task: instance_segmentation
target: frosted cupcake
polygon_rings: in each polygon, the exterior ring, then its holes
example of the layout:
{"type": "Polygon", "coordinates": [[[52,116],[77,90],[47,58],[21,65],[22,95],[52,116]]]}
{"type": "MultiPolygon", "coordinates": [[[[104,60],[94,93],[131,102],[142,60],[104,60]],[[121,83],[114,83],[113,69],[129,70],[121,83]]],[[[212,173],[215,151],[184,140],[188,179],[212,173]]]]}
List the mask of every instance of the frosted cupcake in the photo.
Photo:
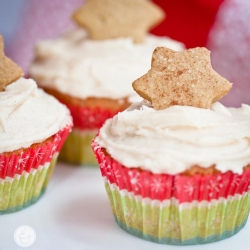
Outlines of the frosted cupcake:
{"type": "Polygon", "coordinates": [[[0,38],[0,67],[1,71],[0,80],[0,177],[0,214],[15,212],[32,204],[38,200],[45,190],[50,178],[59,152],[72,126],[72,119],[68,109],[53,97],[48,95],[42,90],[37,88],[36,83],[30,79],[25,79],[21,77],[22,73],[21,69],[8,58],[4,56],[2,36],[0,38]]]}
{"type": "Polygon", "coordinates": [[[175,52],[165,48],[157,48],[153,54],[152,69],[146,74],[133,83],[134,89],[148,100],[133,105],[128,109],[107,120],[94,141],[92,146],[98,160],[113,213],[118,225],[126,231],[144,239],[165,244],[184,245],[209,243],[228,238],[241,230],[247,222],[250,206],[249,200],[250,196],[249,186],[250,182],[250,106],[244,105],[240,108],[226,108],[217,101],[230,90],[231,84],[212,70],[209,60],[209,52],[204,48],[198,48],[180,52],[175,52]]]}
{"type": "Polygon", "coordinates": [[[106,119],[125,109],[133,102],[140,99],[134,92],[130,83],[148,70],[150,66],[151,54],[156,46],[165,46],[177,50],[181,50],[185,47],[180,43],[165,37],[158,37],[146,34],[148,30],[162,20],[164,14],[159,8],[149,1],[125,1],[121,0],[117,1],[96,1],[88,0],[85,5],[74,13],[74,18],[81,27],[74,30],[57,39],[38,42],[35,51],[35,59],[30,68],[30,74],[45,91],[53,95],[60,101],[68,106],[74,119],[74,127],[61,152],[60,159],[76,164],[95,165],[96,161],[90,146],[91,141],[106,119]],[[125,20],[121,21],[116,15],[107,15],[110,11],[116,13],[123,13],[125,20]],[[131,27],[131,22],[139,18],[138,27],[131,27]],[[141,14],[137,13],[137,3],[141,8],[141,14]],[[150,14],[149,17],[145,18],[145,14],[150,14]],[[102,18],[98,15],[102,12],[102,18]]]}

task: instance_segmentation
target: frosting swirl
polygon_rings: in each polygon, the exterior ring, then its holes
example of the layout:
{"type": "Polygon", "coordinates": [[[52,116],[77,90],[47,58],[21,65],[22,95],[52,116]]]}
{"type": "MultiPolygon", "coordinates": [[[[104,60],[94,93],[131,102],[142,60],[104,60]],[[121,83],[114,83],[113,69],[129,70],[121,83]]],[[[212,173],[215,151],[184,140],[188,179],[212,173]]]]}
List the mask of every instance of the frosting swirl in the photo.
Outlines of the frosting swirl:
{"type": "Polygon", "coordinates": [[[51,88],[78,98],[97,97],[103,97],[117,99],[129,97],[130,101],[141,100],[133,90],[131,84],[134,80],[146,73],[150,67],[152,53],[157,46],[164,46],[176,50],[184,50],[184,45],[169,38],[150,35],[147,36],[146,41],[142,44],[134,44],[132,38],[123,38],[100,41],[91,40],[87,38],[87,34],[83,29],[79,28],[59,38],[52,40],[42,41],[37,44],[35,51],[36,59],[30,66],[30,74],[39,84],[39,86],[51,88]]]}
{"type": "Polygon", "coordinates": [[[185,106],[172,106],[166,109],[157,111],[152,108],[147,103],[138,103],[133,105],[128,109],[120,113],[113,118],[108,120],[101,129],[99,135],[95,140],[100,146],[105,148],[112,157],[127,167],[138,167],[156,173],[161,173],[176,174],[181,173],[195,165],[201,166],[205,168],[215,164],[215,168],[223,173],[230,171],[241,174],[244,166],[250,163],[250,106],[243,104],[241,108],[227,108],[218,102],[213,104],[211,110],[185,106]]]}
{"type": "Polygon", "coordinates": [[[47,94],[42,90],[37,88],[36,83],[31,79],[20,78],[20,79],[7,86],[4,92],[0,92],[0,153],[13,151],[22,148],[26,148],[34,143],[38,143],[43,141],[59,131],[61,129],[68,125],[72,124],[72,120],[68,110],[65,106],[61,104],[53,97],[47,94]]]}

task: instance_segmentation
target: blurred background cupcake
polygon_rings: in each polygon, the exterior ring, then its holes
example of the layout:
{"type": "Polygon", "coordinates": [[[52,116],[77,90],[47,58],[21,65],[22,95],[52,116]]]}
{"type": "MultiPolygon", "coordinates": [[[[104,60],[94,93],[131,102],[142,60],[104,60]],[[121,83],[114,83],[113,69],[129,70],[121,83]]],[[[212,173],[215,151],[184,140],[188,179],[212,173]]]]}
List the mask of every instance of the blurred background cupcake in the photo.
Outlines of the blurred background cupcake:
{"type": "Polygon", "coordinates": [[[134,1],[130,0],[88,0],[85,4],[74,12],[73,18],[79,27],[56,39],[38,42],[35,48],[35,58],[30,67],[29,74],[48,93],[53,95],[70,109],[74,122],[73,130],[62,149],[59,159],[72,163],[91,165],[95,165],[96,161],[90,145],[92,140],[106,119],[125,109],[138,98],[131,87],[131,82],[142,74],[146,73],[150,65],[151,54],[156,46],[165,46],[177,50],[184,50],[184,45],[167,37],[159,37],[147,34],[148,30],[164,19],[164,13],[159,7],[147,0],[134,1]]]}
{"type": "Polygon", "coordinates": [[[202,244],[222,240],[232,236],[241,230],[247,222],[250,206],[249,200],[250,168],[250,105],[244,105],[240,108],[227,108],[220,103],[214,101],[228,93],[231,87],[230,83],[213,71],[209,64],[209,52],[204,48],[197,48],[182,52],[175,52],[162,48],[157,48],[153,54],[152,69],[132,84],[135,89],[141,96],[146,96],[147,100],[136,104],[105,122],[92,146],[98,160],[113,214],[118,225],[126,231],[141,238],[163,244],[183,245],[202,244]]]}
{"type": "Polygon", "coordinates": [[[22,78],[22,71],[17,65],[4,55],[3,47],[3,40],[0,35],[0,214],[14,212],[24,208],[36,202],[45,190],[50,179],[59,152],[72,126],[72,119],[68,109],[54,98],[38,88],[35,82],[31,79],[26,79],[22,78]]]}

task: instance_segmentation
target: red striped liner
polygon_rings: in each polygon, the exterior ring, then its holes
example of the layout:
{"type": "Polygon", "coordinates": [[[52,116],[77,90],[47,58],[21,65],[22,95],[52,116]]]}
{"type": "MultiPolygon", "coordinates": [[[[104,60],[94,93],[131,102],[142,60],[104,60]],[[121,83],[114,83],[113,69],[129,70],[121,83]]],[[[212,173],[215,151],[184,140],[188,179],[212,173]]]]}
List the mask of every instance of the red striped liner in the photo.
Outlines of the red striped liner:
{"type": "Polygon", "coordinates": [[[97,129],[101,128],[104,123],[107,119],[111,118],[119,112],[122,110],[118,110],[112,111],[107,109],[103,109],[98,107],[94,108],[84,107],[74,105],[70,105],[66,103],[59,99],[59,101],[67,106],[70,111],[73,118],[74,127],[76,128],[83,129],[97,129]]]}
{"type": "Polygon", "coordinates": [[[8,177],[14,178],[15,174],[21,175],[24,170],[29,173],[32,169],[36,169],[40,166],[43,166],[46,162],[50,162],[52,157],[55,153],[60,151],[70,131],[72,126],[68,125],[63,129],[59,131],[59,132],[52,136],[52,141],[45,144],[39,145],[33,148],[24,149],[20,154],[14,154],[14,153],[7,157],[4,153],[0,154],[0,179],[4,179],[8,177]]]}
{"type": "Polygon", "coordinates": [[[143,198],[149,198],[153,200],[159,200],[161,201],[173,198],[177,199],[180,203],[196,201],[210,201],[216,199],[224,198],[226,199],[230,196],[241,195],[250,191],[250,169],[246,170],[240,175],[229,172],[222,174],[210,175],[200,176],[202,175],[186,176],[182,175],[154,174],[148,171],[143,170],[139,168],[128,168],[122,165],[118,162],[110,157],[105,155],[102,148],[93,141],[92,147],[100,167],[102,176],[108,180],[110,184],[114,184],[121,190],[126,190],[135,194],[133,195],[139,195],[143,198]]]}

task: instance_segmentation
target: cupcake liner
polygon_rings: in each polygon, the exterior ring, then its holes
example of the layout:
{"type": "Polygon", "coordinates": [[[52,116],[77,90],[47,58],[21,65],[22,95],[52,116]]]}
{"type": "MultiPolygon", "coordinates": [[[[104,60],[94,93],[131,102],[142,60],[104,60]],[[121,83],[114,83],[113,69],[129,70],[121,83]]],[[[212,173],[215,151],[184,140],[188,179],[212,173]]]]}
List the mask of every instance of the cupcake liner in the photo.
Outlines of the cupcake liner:
{"type": "Polygon", "coordinates": [[[59,101],[66,105],[70,111],[73,118],[74,126],[74,128],[77,128],[82,130],[84,129],[88,129],[92,130],[93,129],[97,129],[101,128],[104,123],[107,119],[111,118],[121,110],[114,110],[112,111],[108,109],[104,109],[100,107],[96,107],[92,108],[84,106],[69,105],[69,104],[59,99],[59,101]]]}
{"type": "Polygon", "coordinates": [[[243,228],[246,223],[249,214],[250,204],[250,170],[246,170],[240,175],[229,172],[222,174],[200,176],[202,175],[187,176],[181,175],[156,174],[137,168],[127,168],[105,154],[101,148],[94,142],[92,146],[99,164],[113,213],[119,226],[128,232],[144,239],[164,244],[184,245],[209,243],[227,238],[235,234],[243,228]]]}
{"type": "Polygon", "coordinates": [[[45,181],[48,177],[48,172],[53,169],[56,161],[57,155],[51,159],[53,159],[52,164],[46,163],[44,167],[43,165],[36,170],[32,170],[28,175],[25,171],[21,176],[17,174],[14,178],[10,178],[0,182],[0,195],[1,199],[0,206],[0,214],[4,214],[18,211],[29,206],[37,201],[44,192],[47,184],[45,181]]]}
{"type": "Polygon", "coordinates": [[[94,154],[90,145],[91,145],[92,140],[96,135],[98,131],[97,129],[93,129],[91,130],[89,129],[81,130],[73,128],[71,133],[69,135],[61,151],[59,156],[59,160],[72,163],[74,164],[78,164],[92,166],[97,166],[97,162],[94,154]]]}
{"type": "Polygon", "coordinates": [[[59,157],[59,160],[78,165],[98,166],[97,162],[92,150],[91,146],[92,140],[96,135],[106,120],[112,117],[121,110],[116,110],[112,111],[98,107],[92,108],[84,106],[69,105],[69,104],[60,99],[58,100],[66,105],[70,111],[73,118],[74,127],[71,134],[68,137],[63,147],[59,157]]]}
{"type": "Polygon", "coordinates": [[[18,153],[6,154],[0,154],[0,214],[4,214],[17,211],[30,205],[37,201],[44,191],[50,179],[59,152],[71,128],[72,127],[68,126],[52,136],[52,140],[24,150],[18,153]]]}

